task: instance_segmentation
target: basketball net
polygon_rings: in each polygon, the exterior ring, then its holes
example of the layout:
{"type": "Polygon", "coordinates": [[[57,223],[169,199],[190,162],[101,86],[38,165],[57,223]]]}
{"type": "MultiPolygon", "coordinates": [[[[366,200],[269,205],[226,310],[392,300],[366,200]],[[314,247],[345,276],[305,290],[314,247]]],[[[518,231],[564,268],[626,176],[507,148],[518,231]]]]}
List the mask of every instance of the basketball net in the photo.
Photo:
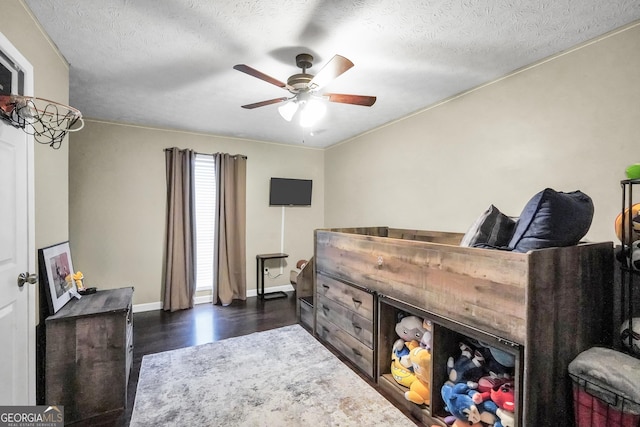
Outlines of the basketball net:
{"type": "Polygon", "coordinates": [[[52,101],[40,98],[17,95],[0,94],[0,118],[17,128],[23,129],[27,134],[32,135],[38,143],[46,144],[55,149],[59,149],[67,133],[77,131],[83,128],[84,124],[81,112],[72,107],[52,101]],[[71,129],[76,123],[80,123],[78,127],[71,129]]]}

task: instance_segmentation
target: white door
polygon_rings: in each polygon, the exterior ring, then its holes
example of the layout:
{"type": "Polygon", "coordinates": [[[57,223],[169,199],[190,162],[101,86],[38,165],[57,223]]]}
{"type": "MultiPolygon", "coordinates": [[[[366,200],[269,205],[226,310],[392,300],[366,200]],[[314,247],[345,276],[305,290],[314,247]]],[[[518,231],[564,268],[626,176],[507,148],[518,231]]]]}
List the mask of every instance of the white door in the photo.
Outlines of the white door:
{"type": "MultiPolygon", "coordinates": [[[[33,140],[22,131],[11,126],[0,120],[0,385],[0,405],[35,405],[35,285],[27,283],[21,287],[17,286],[19,273],[36,273],[33,229],[33,140]]],[[[32,81],[31,65],[9,45],[7,40],[0,32],[0,49],[14,61],[16,65],[29,72],[27,80],[32,81]]],[[[25,93],[32,88],[25,84],[25,93]]]]}

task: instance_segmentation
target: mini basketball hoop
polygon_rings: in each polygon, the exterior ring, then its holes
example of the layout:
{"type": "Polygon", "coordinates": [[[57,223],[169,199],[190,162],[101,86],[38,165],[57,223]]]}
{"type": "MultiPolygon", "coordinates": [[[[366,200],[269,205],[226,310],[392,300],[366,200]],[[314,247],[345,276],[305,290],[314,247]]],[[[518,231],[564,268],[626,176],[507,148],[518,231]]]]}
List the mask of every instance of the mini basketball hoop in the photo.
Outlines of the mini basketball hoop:
{"type": "Polygon", "coordinates": [[[81,112],[72,107],[42,98],[14,95],[0,94],[0,118],[15,127],[23,129],[28,134],[33,135],[37,143],[46,144],[55,149],[60,148],[62,142],[67,133],[77,131],[83,128],[84,124],[81,112]],[[76,123],[80,123],[78,127],[71,129],[76,123]]]}

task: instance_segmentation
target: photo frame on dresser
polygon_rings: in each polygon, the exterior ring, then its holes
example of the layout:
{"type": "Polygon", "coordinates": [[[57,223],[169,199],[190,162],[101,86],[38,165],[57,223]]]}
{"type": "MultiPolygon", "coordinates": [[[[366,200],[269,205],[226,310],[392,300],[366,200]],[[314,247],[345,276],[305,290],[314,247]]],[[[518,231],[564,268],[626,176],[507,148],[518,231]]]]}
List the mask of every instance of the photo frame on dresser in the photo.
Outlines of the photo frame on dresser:
{"type": "Polygon", "coordinates": [[[73,280],[66,280],[67,276],[73,275],[74,271],[73,267],[69,242],[67,241],[44,248],[38,250],[38,259],[40,276],[47,298],[49,309],[49,314],[53,315],[71,299],[71,291],[75,286],[73,280]]]}

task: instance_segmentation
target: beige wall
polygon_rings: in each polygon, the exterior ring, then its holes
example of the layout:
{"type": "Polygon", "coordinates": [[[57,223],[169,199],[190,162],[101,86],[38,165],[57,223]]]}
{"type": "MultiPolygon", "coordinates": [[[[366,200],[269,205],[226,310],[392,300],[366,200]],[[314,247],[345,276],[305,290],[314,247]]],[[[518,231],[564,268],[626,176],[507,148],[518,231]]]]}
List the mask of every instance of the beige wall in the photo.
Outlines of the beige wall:
{"type": "Polygon", "coordinates": [[[581,190],[591,196],[595,205],[595,217],[587,239],[607,241],[614,239],[613,222],[621,206],[620,180],[625,178],[624,171],[627,165],[640,161],[640,78],[640,23],[632,27],[437,106],[327,150],[325,160],[325,226],[387,225],[402,228],[414,228],[464,232],[478,215],[492,203],[509,215],[518,216],[531,195],[547,187],[562,191],[581,190]]]}
{"type": "MultiPolygon", "coordinates": [[[[2,1],[0,16],[0,31],[33,66],[34,74],[34,96],[49,99],[68,104],[69,96],[69,66],[42,31],[22,1],[2,1]]],[[[59,150],[54,150],[46,145],[36,144],[34,157],[35,215],[35,249],[44,247],[68,240],[69,236],[68,195],[68,144],[65,140],[59,150]]]]}
{"type": "Polygon", "coordinates": [[[312,178],[314,187],[311,207],[286,208],[284,251],[290,255],[283,276],[265,282],[266,287],[288,285],[288,273],[297,259],[310,257],[313,252],[313,230],[323,226],[324,163],[322,150],[180,132],[123,125],[87,120],[86,128],[70,137],[70,237],[74,266],[85,274],[87,284],[103,289],[135,285],[134,304],[161,302],[161,287],[166,198],[165,160],[163,149],[169,147],[192,148],[201,153],[224,152],[247,155],[247,289],[256,289],[256,271],[255,254],[280,252],[282,208],[268,206],[269,177],[312,178]]]}
{"type": "MultiPolygon", "coordinates": [[[[65,104],[69,103],[69,66],[51,43],[48,37],[43,33],[28,9],[21,1],[4,1],[0,15],[0,30],[32,65],[34,70],[34,96],[54,100],[65,104]]],[[[36,230],[35,240],[37,249],[68,240],[68,145],[65,141],[59,150],[54,150],[45,145],[36,144],[35,151],[35,222],[36,230]]]]}

